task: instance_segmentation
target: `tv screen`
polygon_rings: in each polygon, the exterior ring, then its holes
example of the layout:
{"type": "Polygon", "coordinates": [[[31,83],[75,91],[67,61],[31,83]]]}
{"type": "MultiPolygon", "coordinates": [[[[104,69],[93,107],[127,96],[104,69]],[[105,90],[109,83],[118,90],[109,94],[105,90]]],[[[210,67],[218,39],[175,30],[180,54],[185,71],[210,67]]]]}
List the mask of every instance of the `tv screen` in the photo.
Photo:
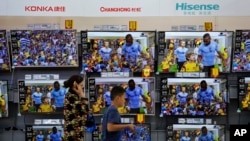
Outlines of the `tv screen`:
{"type": "Polygon", "coordinates": [[[119,113],[122,114],[136,114],[140,113],[148,115],[154,115],[155,113],[155,109],[154,105],[155,99],[155,79],[152,77],[147,78],[137,77],[129,77],[125,78],[89,78],[88,82],[89,86],[89,99],[90,107],[93,109],[93,113],[97,115],[99,114],[103,114],[107,107],[111,105],[110,90],[115,86],[122,86],[126,91],[126,102],[124,106],[125,107],[122,107],[118,108],[119,113]],[[131,90],[128,86],[128,82],[135,85],[133,89],[131,86],[131,90]]]}
{"type": "MultiPolygon", "coordinates": [[[[127,129],[123,130],[121,136],[121,140],[119,141],[151,141],[151,124],[147,123],[143,123],[145,124],[135,124],[135,130],[136,131],[132,132],[131,131],[127,129]]],[[[102,133],[99,127],[99,126],[100,125],[96,126],[96,130],[92,133],[92,141],[101,141],[101,133],[102,133]]]]}
{"type": "Polygon", "coordinates": [[[209,71],[210,68],[215,67],[219,69],[219,72],[229,73],[231,68],[231,55],[233,40],[233,32],[226,31],[219,32],[159,32],[158,41],[159,41],[158,60],[158,66],[157,70],[161,73],[178,72],[194,72],[209,71]],[[207,45],[203,42],[203,36],[207,33],[211,36],[211,44],[206,48],[207,45]]]}
{"type": "Polygon", "coordinates": [[[82,31],[81,35],[82,41],[82,68],[83,72],[141,72],[145,68],[150,68],[152,73],[154,71],[155,47],[156,33],[157,32],[153,31],[123,32],[115,32],[93,31],[82,31]],[[126,42],[126,35],[128,39],[126,42]]]}
{"type": "Polygon", "coordinates": [[[10,58],[9,51],[8,42],[6,34],[6,30],[0,30],[0,71],[10,71],[10,58]]]}
{"type": "Polygon", "coordinates": [[[241,77],[237,79],[239,80],[238,83],[238,94],[239,104],[239,108],[243,111],[249,111],[250,109],[250,77],[241,77]]]}
{"type": "Polygon", "coordinates": [[[250,70],[250,30],[236,30],[235,41],[235,45],[233,57],[232,66],[233,66],[232,69],[233,72],[249,72],[250,70]]]}
{"type": "Polygon", "coordinates": [[[42,114],[53,113],[63,113],[64,99],[67,92],[67,89],[64,88],[63,85],[64,80],[19,80],[18,83],[19,96],[20,112],[23,113],[38,113],[42,114]]]}
{"type": "Polygon", "coordinates": [[[78,58],[78,46],[76,36],[76,30],[11,30],[12,59],[13,66],[18,67],[79,67],[78,58]]]}
{"type": "Polygon", "coordinates": [[[27,125],[26,128],[26,141],[50,141],[54,139],[56,140],[57,139],[63,140],[64,135],[64,131],[63,126],[59,125],[27,125]],[[55,128],[57,129],[57,134],[53,135],[52,129],[55,128]]]}
{"type": "Polygon", "coordinates": [[[167,115],[166,116],[174,115],[172,116],[184,116],[182,115],[191,116],[223,116],[227,115],[228,92],[227,89],[227,79],[199,78],[167,78],[166,81],[167,82],[165,86],[164,93],[162,91],[161,100],[161,116],[167,115]]]}
{"type": "Polygon", "coordinates": [[[0,80],[0,118],[3,117],[8,117],[8,111],[9,113],[8,108],[8,82],[6,81],[0,80]]]}
{"type": "Polygon", "coordinates": [[[173,126],[173,136],[172,136],[174,141],[184,141],[182,140],[189,141],[198,141],[201,134],[201,128],[204,126],[207,128],[208,132],[212,137],[214,141],[226,141],[225,138],[225,125],[203,125],[187,124],[174,124],[170,126],[173,126]]]}

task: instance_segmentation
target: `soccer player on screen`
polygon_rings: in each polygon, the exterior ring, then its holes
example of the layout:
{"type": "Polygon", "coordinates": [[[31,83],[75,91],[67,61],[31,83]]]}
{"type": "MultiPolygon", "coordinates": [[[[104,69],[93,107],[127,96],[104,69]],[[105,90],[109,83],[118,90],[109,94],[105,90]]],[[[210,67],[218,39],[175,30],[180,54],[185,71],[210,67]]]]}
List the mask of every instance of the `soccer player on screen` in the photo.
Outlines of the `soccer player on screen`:
{"type": "MultiPolygon", "coordinates": [[[[203,42],[200,46],[198,50],[198,61],[203,69],[202,71],[204,72],[208,72],[210,74],[211,69],[214,68],[215,63],[216,53],[217,52],[219,57],[225,62],[226,60],[225,61],[222,53],[221,53],[217,43],[215,41],[211,41],[211,37],[209,33],[207,33],[203,35],[203,42]]],[[[223,64],[225,64],[224,62],[223,64]]]]}
{"type": "Polygon", "coordinates": [[[60,88],[60,83],[57,81],[54,82],[54,87],[51,92],[51,101],[52,105],[54,105],[57,113],[58,112],[63,112],[64,106],[64,100],[66,93],[66,92],[65,88],[61,87],[60,88]]]}
{"type": "Polygon", "coordinates": [[[99,50],[99,54],[100,54],[104,62],[108,62],[111,58],[111,54],[112,50],[109,46],[109,42],[107,41],[104,42],[104,47],[103,47],[99,50]]]}
{"type": "Polygon", "coordinates": [[[106,92],[104,94],[104,98],[105,106],[108,107],[110,106],[112,101],[111,100],[111,91],[113,87],[111,85],[106,92]]]}
{"type": "Polygon", "coordinates": [[[189,136],[189,132],[185,131],[184,136],[181,137],[180,141],[191,141],[191,138],[189,136]]]}
{"type": "Polygon", "coordinates": [[[43,131],[39,131],[39,134],[36,135],[36,141],[43,141],[44,139],[43,131]]]}
{"type": "Polygon", "coordinates": [[[185,105],[187,103],[187,99],[188,93],[186,91],[186,86],[181,86],[181,90],[178,94],[177,92],[177,98],[180,104],[181,105],[185,105]]]}
{"type": "Polygon", "coordinates": [[[208,131],[206,127],[207,126],[203,126],[201,129],[201,133],[198,139],[198,141],[214,141],[213,135],[209,132],[208,131]]]}
{"type": "Polygon", "coordinates": [[[174,52],[174,54],[178,67],[179,72],[186,61],[186,55],[188,51],[188,49],[186,47],[186,43],[185,41],[181,41],[181,46],[177,48],[174,52]]]}
{"type": "Polygon", "coordinates": [[[208,86],[207,87],[207,82],[204,80],[203,79],[200,83],[200,88],[197,93],[197,100],[203,105],[211,104],[210,103],[213,99],[214,101],[214,93],[213,88],[212,88],[208,86]]]}
{"type": "Polygon", "coordinates": [[[129,113],[140,113],[140,98],[141,96],[144,100],[145,99],[147,98],[143,95],[143,91],[141,87],[137,86],[136,85],[134,80],[132,79],[131,78],[128,82],[128,88],[126,90],[126,98],[125,96],[127,104],[127,105],[129,108],[129,113]]]}
{"type": "Polygon", "coordinates": [[[138,56],[139,58],[140,53],[142,53],[142,49],[139,43],[138,42],[134,42],[133,40],[133,36],[131,34],[127,34],[125,38],[126,42],[123,46],[122,49],[122,55],[125,56],[126,61],[135,65],[137,62],[138,56]]]}
{"type": "Polygon", "coordinates": [[[37,112],[40,106],[41,103],[42,105],[42,98],[43,94],[41,92],[39,87],[36,87],[36,90],[33,94],[32,92],[32,96],[31,96],[36,109],[37,112]]]}

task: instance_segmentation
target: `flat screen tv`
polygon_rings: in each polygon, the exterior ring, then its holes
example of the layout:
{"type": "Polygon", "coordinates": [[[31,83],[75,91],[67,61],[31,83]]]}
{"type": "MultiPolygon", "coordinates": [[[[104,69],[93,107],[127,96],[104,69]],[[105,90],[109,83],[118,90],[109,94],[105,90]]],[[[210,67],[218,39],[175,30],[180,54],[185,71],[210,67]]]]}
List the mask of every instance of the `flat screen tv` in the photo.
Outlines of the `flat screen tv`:
{"type": "Polygon", "coordinates": [[[62,140],[63,140],[64,134],[64,130],[62,125],[26,125],[26,141],[51,141],[53,137],[57,139],[60,138],[62,140]],[[55,135],[51,135],[53,134],[52,129],[55,128],[57,129],[57,134],[55,135]]]}
{"type": "Polygon", "coordinates": [[[11,70],[10,67],[11,66],[10,59],[9,49],[8,42],[6,34],[6,30],[0,30],[0,71],[9,71],[11,70]]]}
{"type": "Polygon", "coordinates": [[[155,49],[156,31],[127,31],[129,32],[121,31],[81,31],[82,51],[82,68],[83,72],[141,72],[145,67],[149,67],[151,70],[151,72],[154,72],[155,54],[155,49]],[[126,42],[126,35],[129,38],[126,42]]]}
{"type": "MultiPolygon", "coordinates": [[[[135,124],[135,131],[133,132],[129,131],[131,130],[126,129],[122,131],[121,135],[121,139],[118,141],[151,141],[151,124],[149,123],[145,123],[141,124],[135,124]]],[[[99,126],[100,125],[96,126],[96,130],[92,133],[92,141],[102,141],[101,138],[101,133],[102,133],[99,127],[99,126]]]]}
{"type": "Polygon", "coordinates": [[[235,35],[235,44],[234,51],[232,63],[232,71],[235,72],[249,72],[250,70],[250,30],[236,30],[235,35]]]}
{"type": "Polygon", "coordinates": [[[219,72],[225,73],[229,73],[231,70],[231,57],[233,45],[233,32],[229,31],[200,32],[163,32],[158,32],[158,46],[159,44],[158,53],[158,64],[157,71],[161,73],[182,72],[203,72],[209,66],[213,66],[219,68],[219,72]],[[203,41],[203,36],[207,33],[210,35],[212,43],[207,48],[203,41]]]}
{"type": "Polygon", "coordinates": [[[239,77],[238,80],[239,80],[238,83],[238,92],[239,108],[243,111],[250,111],[250,77],[239,77]]]}
{"type": "Polygon", "coordinates": [[[125,107],[122,107],[118,108],[119,113],[123,115],[125,114],[134,115],[140,113],[148,115],[154,115],[155,113],[155,108],[154,104],[155,100],[155,78],[151,77],[147,78],[138,77],[116,78],[107,78],[101,77],[103,78],[97,77],[99,78],[89,78],[88,81],[89,95],[89,99],[90,107],[92,108],[95,115],[103,114],[107,107],[110,106],[111,102],[110,93],[111,89],[115,86],[122,86],[126,91],[126,102],[124,106],[125,107]],[[129,81],[135,84],[135,88],[133,89],[128,88],[128,83],[129,81]]]}
{"type": "Polygon", "coordinates": [[[76,30],[11,30],[11,35],[12,57],[12,62],[13,66],[18,67],[56,67],[79,67],[78,58],[78,47],[76,35],[76,30]]]}
{"type": "Polygon", "coordinates": [[[0,80],[0,118],[4,117],[8,117],[9,114],[8,111],[9,113],[8,108],[8,82],[3,80],[0,80]]]}
{"type": "Polygon", "coordinates": [[[161,94],[161,116],[198,116],[202,117],[207,116],[226,116],[227,114],[228,95],[227,86],[227,79],[221,78],[216,79],[212,78],[167,78],[166,80],[167,82],[165,86],[164,93],[161,94]],[[203,87],[205,83],[207,87],[201,88],[200,83],[203,87]]]}
{"type": "Polygon", "coordinates": [[[201,129],[204,125],[208,130],[208,133],[211,134],[214,141],[226,141],[226,137],[225,132],[226,132],[225,125],[213,125],[189,124],[174,124],[172,125],[171,125],[173,130],[172,133],[173,133],[172,136],[168,136],[168,139],[171,138],[175,141],[184,141],[182,140],[189,141],[199,141],[199,137],[201,133],[201,129]]]}
{"type": "Polygon", "coordinates": [[[40,114],[57,113],[61,114],[63,113],[64,99],[67,92],[67,89],[64,88],[63,85],[64,80],[18,80],[19,101],[20,107],[20,113],[27,114],[35,113],[40,114]],[[54,84],[55,82],[56,83],[57,87],[59,82],[59,89],[55,89],[54,84]]]}

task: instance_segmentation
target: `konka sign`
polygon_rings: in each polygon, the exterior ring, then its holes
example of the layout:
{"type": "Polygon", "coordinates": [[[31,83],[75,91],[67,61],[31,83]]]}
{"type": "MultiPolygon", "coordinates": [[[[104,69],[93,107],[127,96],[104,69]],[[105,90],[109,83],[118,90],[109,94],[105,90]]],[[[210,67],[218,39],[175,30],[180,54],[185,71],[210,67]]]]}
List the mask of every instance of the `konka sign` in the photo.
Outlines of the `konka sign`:
{"type": "Polygon", "coordinates": [[[41,12],[65,12],[66,11],[66,7],[64,6],[25,6],[25,11],[29,11],[36,12],[34,11],[41,12]]]}

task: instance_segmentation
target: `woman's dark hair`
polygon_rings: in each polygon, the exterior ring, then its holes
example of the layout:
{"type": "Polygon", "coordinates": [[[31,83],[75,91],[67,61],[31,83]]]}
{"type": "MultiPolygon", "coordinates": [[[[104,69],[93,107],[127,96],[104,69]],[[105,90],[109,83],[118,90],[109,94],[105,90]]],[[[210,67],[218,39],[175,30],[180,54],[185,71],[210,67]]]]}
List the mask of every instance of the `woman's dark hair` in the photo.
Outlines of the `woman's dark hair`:
{"type": "Polygon", "coordinates": [[[82,82],[84,79],[82,76],[78,75],[72,75],[68,80],[64,81],[64,87],[67,88],[72,88],[75,81],[77,84],[78,84],[82,82]]]}

